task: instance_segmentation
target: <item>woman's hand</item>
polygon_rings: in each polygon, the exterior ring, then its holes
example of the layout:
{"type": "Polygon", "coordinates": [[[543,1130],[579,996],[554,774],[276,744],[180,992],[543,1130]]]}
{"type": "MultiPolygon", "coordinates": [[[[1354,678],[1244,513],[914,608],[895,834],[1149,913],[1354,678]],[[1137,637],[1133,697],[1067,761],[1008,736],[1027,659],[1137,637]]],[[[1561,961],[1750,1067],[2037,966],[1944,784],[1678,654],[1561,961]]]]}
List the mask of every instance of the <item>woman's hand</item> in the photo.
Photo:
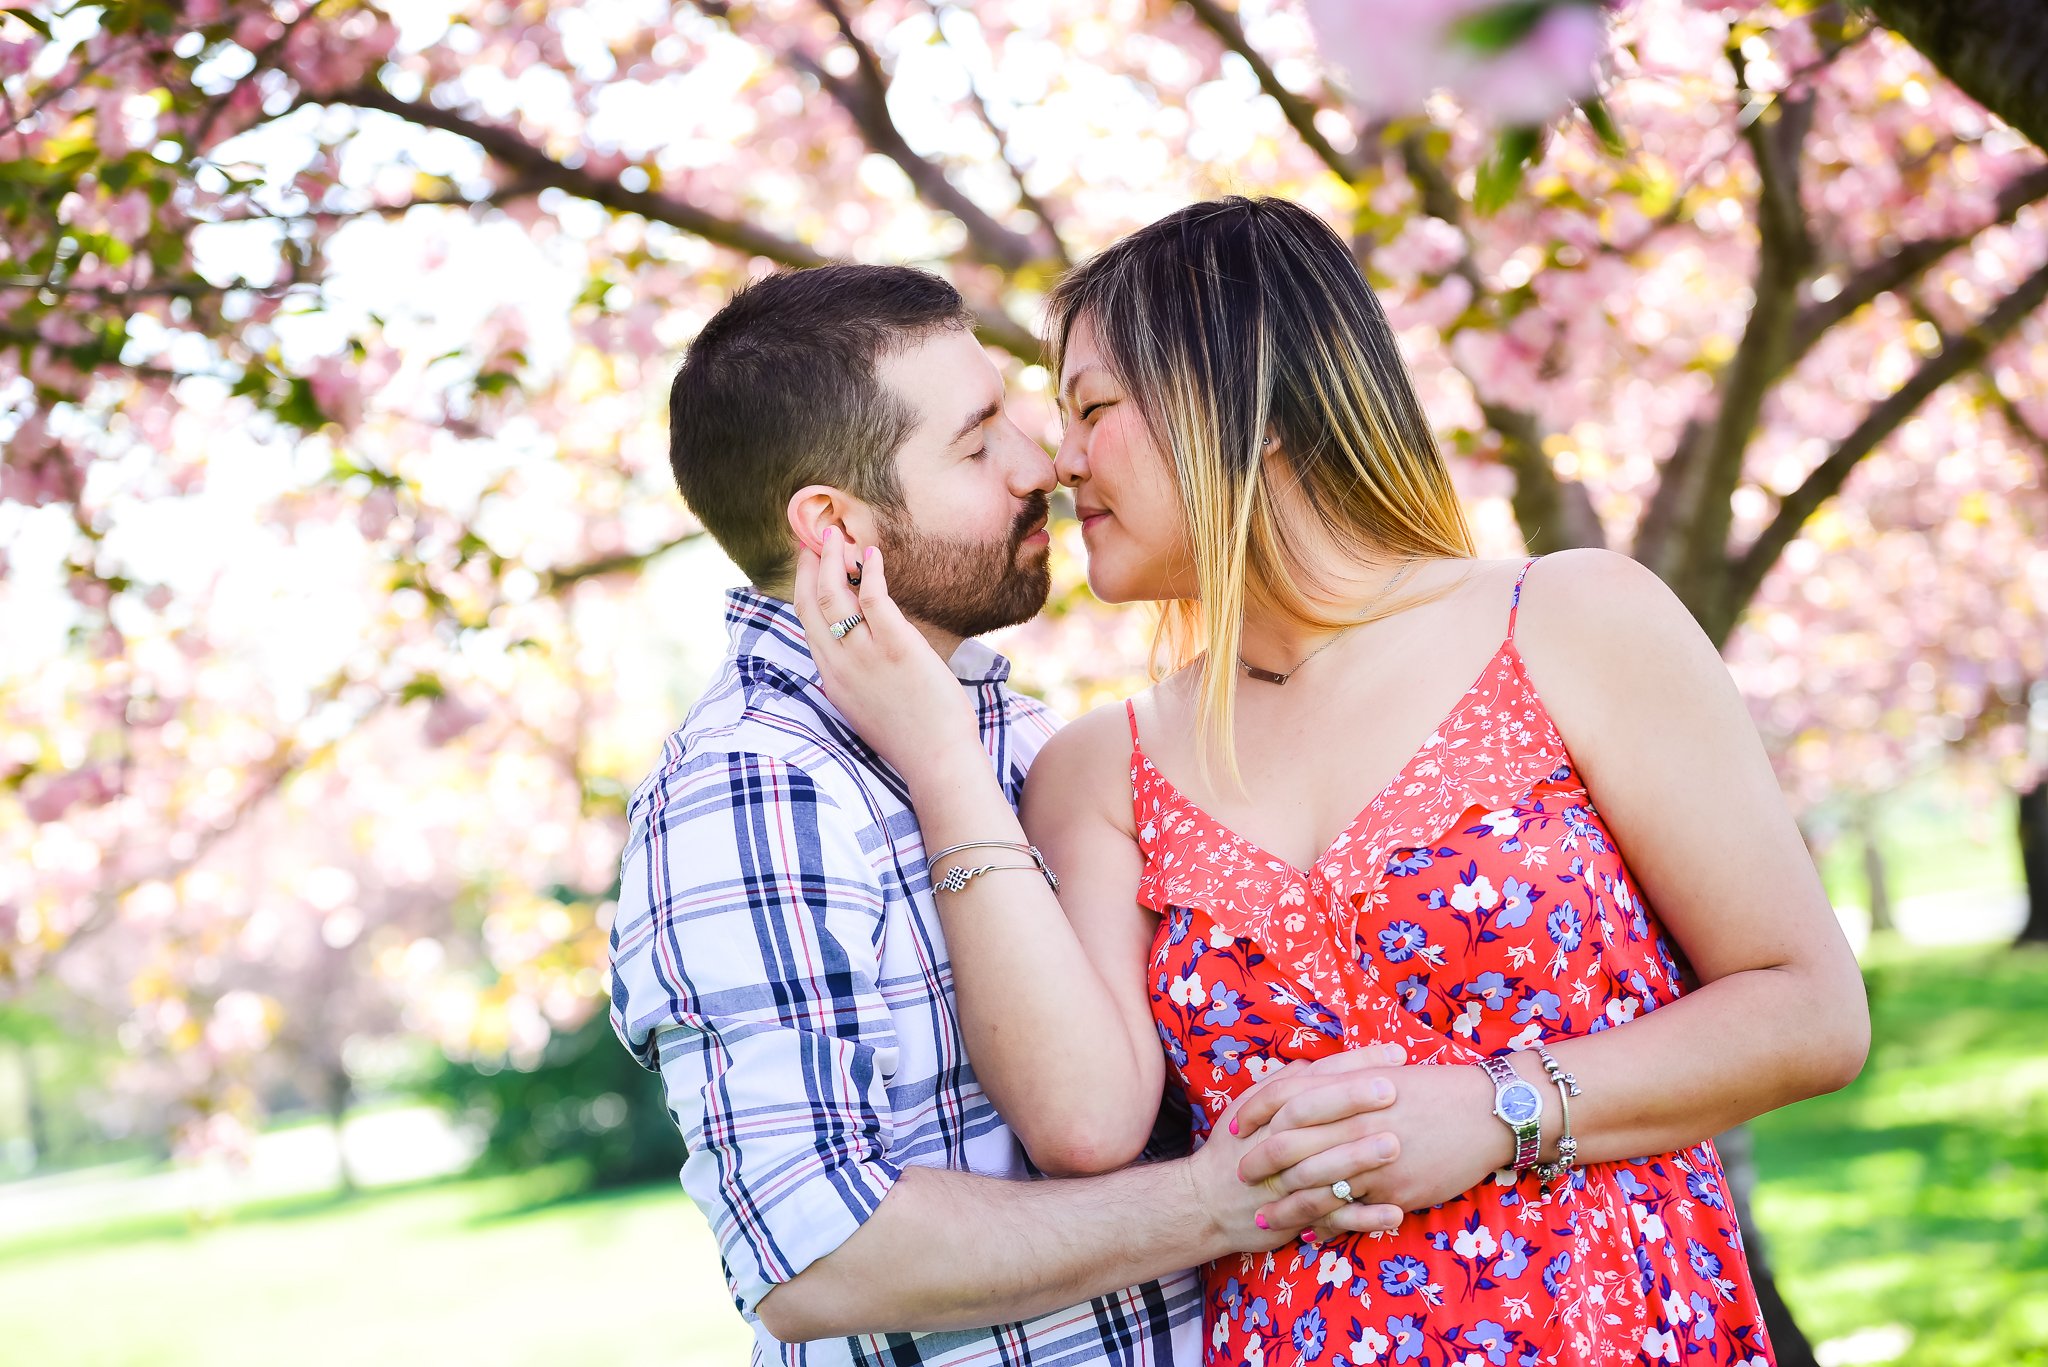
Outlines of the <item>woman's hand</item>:
{"type": "Polygon", "coordinates": [[[793,597],[827,697],[870,747],[914,785],[920,771],[969,757],[983,769],[988,768],[974,713],[958,678],[890,598],[879,547],[858,558],[837,527],[826,528],[822,553],[798,546],[793,597]],[[863,620],[838,640],[831,636],[830,625],[859,613],[863,620]],[[858,571],[858,593],[848,582],[858,571]]]}
{"type": "MultiPolygon", "coordinates": [[[[1286,1186],[1276,1173],[1248,1181],[1252,1158],[1277,1136],[1271,1129],[1261,1132],[1246,1119],[1259,1096],[1310,1065],[1298,1061],[1237,1099],[1217,1122],[1208,1139],[1190,1161],[1195,1177],[1197,1198],[1222,1240],[1235,1252],[1262,1252],[1283,1247],[1312,1230],[1314,1237],[1325,1238],[1346,1232],[1371,1233],[1391,1231],[1400,1223],[1401,1207],[1367,1198],[1341,1202],[1330,1190],[1330,1181],[1297,1190],[1286,1186]]],[[[1375,1066],[1400,1061],[1399,1046],[1377,1046],[1359,1051],[1360,1059],[1375,1066]]],[[[1273,1114],[1272,1107],[1260,1106],[1260,1113],[1273,1114]]]]}
{"type": "MultiPolygon", "coordinates": [[[[1258,1130],[1239,1170],[1248,1185],[1271,1184],[1298,1197],[1347,1180],[1356,1201],[1417,1212],[1459,1196],[1486,1180],[1511,1158],[1512,1137],[1493,1111],[1493,1085],[1480,1068],[1466,1065],[1383,1066],[1370,1050],[1354,1050],[1287,1069],[1248,1095],[1238,1123],[1258,1130]]],[[[1294,1208],[1282,1201],[1264,1210],[1269,1222],[1294,1215],[1294,1208]]]]}

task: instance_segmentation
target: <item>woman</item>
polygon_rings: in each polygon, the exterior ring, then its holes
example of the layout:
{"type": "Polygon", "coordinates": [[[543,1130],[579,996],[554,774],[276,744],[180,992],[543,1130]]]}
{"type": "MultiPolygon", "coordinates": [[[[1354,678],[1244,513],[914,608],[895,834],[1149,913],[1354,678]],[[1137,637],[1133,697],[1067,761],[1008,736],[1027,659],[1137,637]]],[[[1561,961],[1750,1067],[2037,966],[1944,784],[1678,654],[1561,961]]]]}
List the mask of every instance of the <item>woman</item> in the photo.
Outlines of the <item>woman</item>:
{"type": "Polygon", "coordinates": [[[1168,1079],[1190,1100],[1199,1133],[1221,1117],[1260,1131],[1239,1172],[1286,1193],[1266,1213],[1299,1219],[1303,1192],[1351,1199],[1292,1255],[1232,1259],[1205,1270],[1212,1363],[1504,1363],[1771,1362],[1712,1134],[1855,1077],[1868,1045],[1860,978],[1729,676],[1688,614],[1654,577],[1622,556],[1585,550],[1528,562],[1480,562],[1387,323],[1340,240],[1315,217],[1283,201],[1231,199],[1192,206],[1123,240],[1068,276],[1050,300],[1050,337],[1067,425],[1056,463],[1084,524],[1091,587],[1105,602],[1161,601],[1182,664],[1135,700],[1076,721],[1047,746],[1029,778],[1019,829],[993,779],[951,675],[886,599],[886,569],[870,550],[858,592],[806,557],[798,591],[827,693],[909,783],[925,838],[976,1073],[1041,1166],[1056,1173],[1108,1169],[1139,1152],[1168,1079]],[[824,626],[859,611],[866,627],[828,640],[824,626]],[[1387,1068],[1373,1044],[1405,1046],[1406,1064],[1387,1068]]]}

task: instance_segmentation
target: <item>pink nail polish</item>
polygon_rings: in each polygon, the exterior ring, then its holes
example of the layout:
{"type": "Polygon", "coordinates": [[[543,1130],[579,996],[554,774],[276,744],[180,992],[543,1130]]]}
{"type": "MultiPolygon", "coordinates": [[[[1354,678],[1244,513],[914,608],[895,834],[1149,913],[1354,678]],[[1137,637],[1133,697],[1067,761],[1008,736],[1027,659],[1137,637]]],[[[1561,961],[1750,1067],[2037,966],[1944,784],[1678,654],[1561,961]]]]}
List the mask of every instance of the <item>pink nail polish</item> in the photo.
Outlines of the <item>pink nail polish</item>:
{"type": "Polygon", "coordinates": [[[1255,1214],[1255,1225],[1262,1230],[1269,1229],[1269,1224],[1262,1212],[1255,1214]]]}
{"type": "Polygon", "coordinates": [[[1232,1135],[1237,1135],[1239,1132],[1239,1125],[1237,1117],[1233,1117],[1229,1124],[1229,1130],[1232,1135]]]}
{"type": "Polygon", "coordinates": [[[1301,1241],[1309,1243],[1314,1243],[1314,1233],[1312,1229],[1302,1231],[1299,1237],[1301,1241]]]}

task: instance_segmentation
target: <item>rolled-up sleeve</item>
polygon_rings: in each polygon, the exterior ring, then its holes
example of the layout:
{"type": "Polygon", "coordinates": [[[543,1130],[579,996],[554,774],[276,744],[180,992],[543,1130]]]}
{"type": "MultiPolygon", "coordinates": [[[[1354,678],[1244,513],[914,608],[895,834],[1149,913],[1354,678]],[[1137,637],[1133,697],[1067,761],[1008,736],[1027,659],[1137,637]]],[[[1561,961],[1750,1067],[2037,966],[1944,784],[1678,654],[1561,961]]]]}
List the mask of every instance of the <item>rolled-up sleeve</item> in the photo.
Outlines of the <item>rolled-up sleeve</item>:
{"type": "Polygon", "coordinates": [[[901,1172],[888,1156],[893,1138],[886,1082],[896,1069],[897,1039],[878,987],[883,890],[860,842],[860,822],[800,770],[774,757],[742,753],[712,755],[675,765],[646,787],[634,805],[612,938],[612,1016],[615,1029],[644,1065],[661,1072],[669,1108],[688,1146],[682,1184],[712,1224],[738,1306],[750,1314],[770,1290],[838,1247],[878,1206],[901,1172]]]}

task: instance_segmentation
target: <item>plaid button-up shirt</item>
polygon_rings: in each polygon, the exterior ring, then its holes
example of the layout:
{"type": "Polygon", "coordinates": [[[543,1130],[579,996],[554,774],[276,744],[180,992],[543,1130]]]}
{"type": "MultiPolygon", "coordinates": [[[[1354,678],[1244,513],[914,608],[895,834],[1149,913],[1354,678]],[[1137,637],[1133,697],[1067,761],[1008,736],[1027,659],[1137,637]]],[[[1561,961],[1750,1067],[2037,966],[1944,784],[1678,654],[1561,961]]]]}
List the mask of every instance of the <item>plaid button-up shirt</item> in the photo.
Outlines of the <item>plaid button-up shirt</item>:
{"type": "MultiPolygon", "coordinates": [[[[1191,1272],[1029,1321],[968,1332],[875,1335],[782,1346],[763,1330],[755,1309],[770,1290],[837,1248],[880,1204],[905,1166],[924,1165],[1024,1181],[1032,1176],[1020,1146],[978,1085],[964,1052],[920,832],[900,778],[866,747],[822,694],[798,616],[787,603],[741,588],[727,595],[732,654],[632,799],[619,906],[612,934],[612,1021],[642,1064],[659,1072],[688,1150],[681,1182],[713,1226],[736,1303],[755,1333],[754,1363],[888,1367],[1147,1365],[1199,1361],[1199,1289],[1191,1272]]],[[[1013,805],[1034,755],[1057,725],[1047,708],[1008,689],[1008,661],[970,640],[950,662],[975,703],[982,738],[1013,805]]]]}

